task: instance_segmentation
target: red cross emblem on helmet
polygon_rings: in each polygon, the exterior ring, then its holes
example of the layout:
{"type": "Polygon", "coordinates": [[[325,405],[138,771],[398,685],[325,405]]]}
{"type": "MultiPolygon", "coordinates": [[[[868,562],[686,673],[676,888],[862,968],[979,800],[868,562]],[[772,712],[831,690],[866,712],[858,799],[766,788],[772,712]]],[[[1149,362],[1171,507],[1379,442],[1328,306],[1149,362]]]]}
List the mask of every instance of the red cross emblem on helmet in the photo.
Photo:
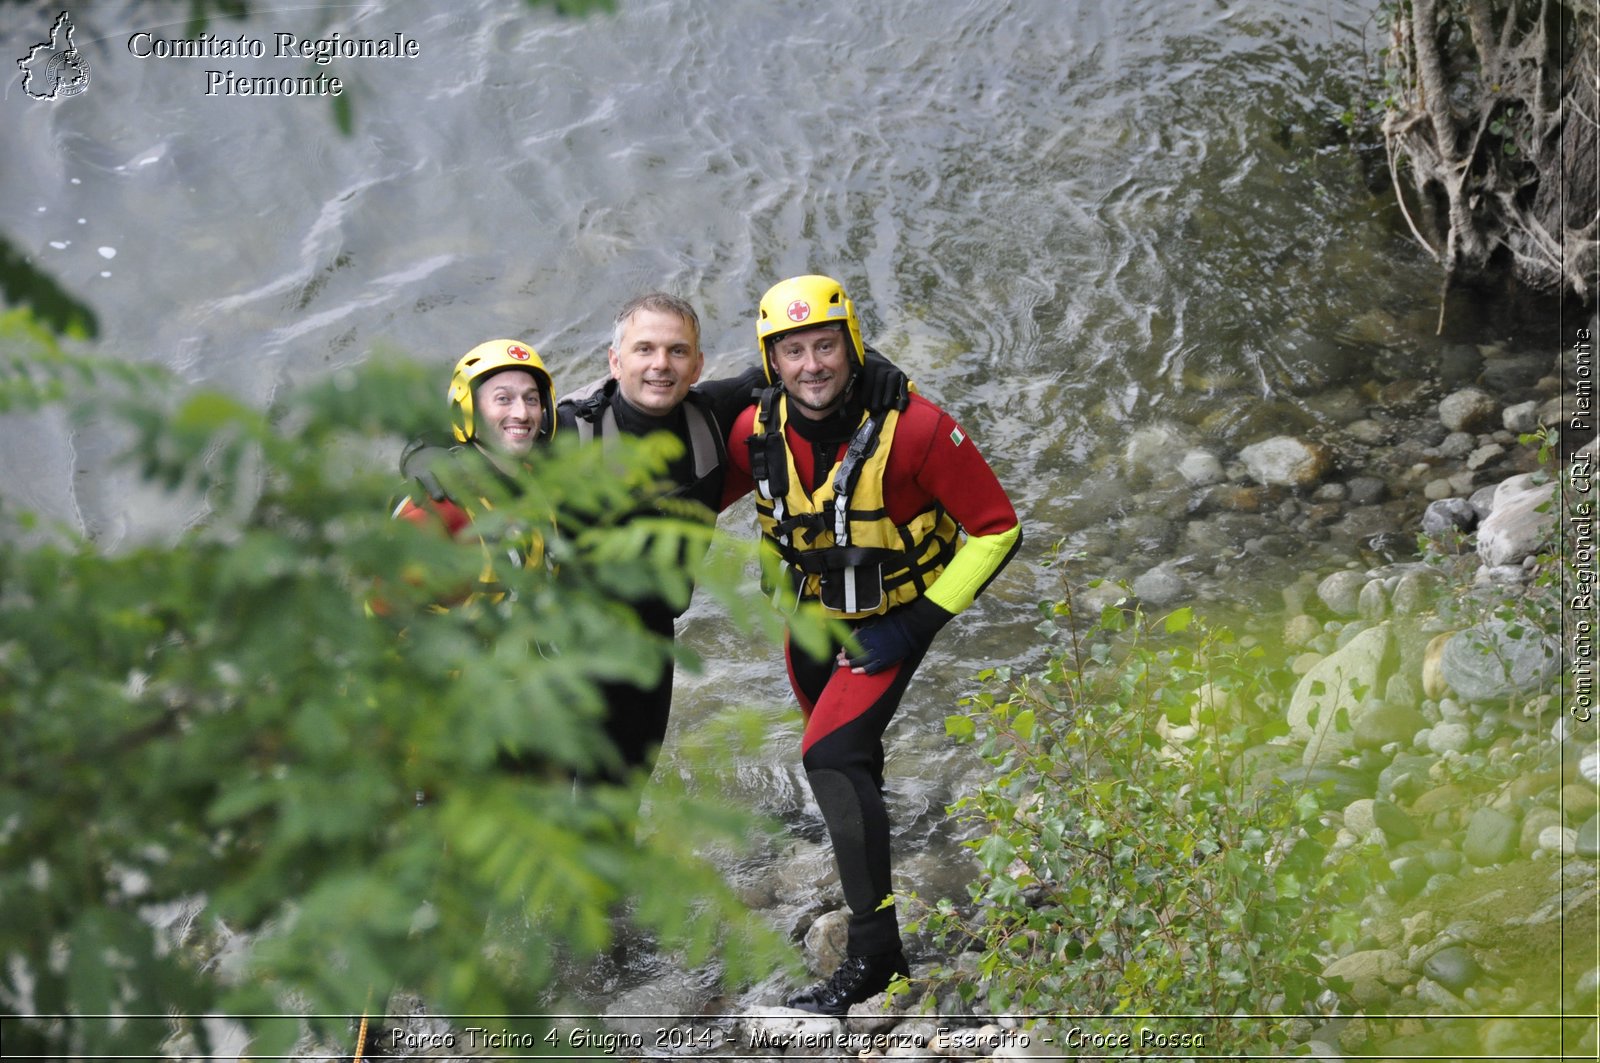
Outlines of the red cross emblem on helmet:
{"type": "Polygon", "coordinates": [[[793,322],[801,322],[807,320],[812,312],[808,303],[803,300],[796,300],[787,306],[787,315],[793,322]]]}
{"type": "Polygon", "coordinates": [[[527,361],[531,359],[532,355],[527,349],[519,345],[513,345],[506,347],[506,355],[511,358],[521,361],[527,361]]]}

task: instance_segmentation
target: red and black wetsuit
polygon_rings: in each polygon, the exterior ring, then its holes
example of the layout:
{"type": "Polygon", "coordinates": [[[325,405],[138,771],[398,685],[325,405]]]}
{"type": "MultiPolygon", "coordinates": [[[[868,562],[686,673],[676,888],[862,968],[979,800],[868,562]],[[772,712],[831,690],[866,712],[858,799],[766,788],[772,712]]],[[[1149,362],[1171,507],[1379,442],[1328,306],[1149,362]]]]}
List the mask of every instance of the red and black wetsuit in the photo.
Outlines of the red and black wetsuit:
{"type": "MultiPolygon", "coordinates": [[[[932,631],[894,664],[875,674],[860,674],[836,663],[837,645],[819,660],[786,643],[787,672],[805,721],[802,762],[830,834],[850,915],[848,952],[854,956],[878,956],[899,951],[900,938],[894,909],[879,907],[892,892],[890,869],[890,826],[883,797],[884,733],[932,639],[932,631]]],[[[981,454],[947,413],[915,395],[901,415],[883,474],[883,498],[890,519],[901,527],[934,504],[942,505],[968,535],[966,550],[978,547],[960,577],[970,581],[953,606],[947,592],[944,606],[956,613],[1010,560],[1020,542],[1018,518],[1007,495],[981,454]]],[[[861,419],[861,408],[850,406],[823,421],[790,416],[784,429],[785,442],[806,491],[815,491],[841,458],[861,419]]],[[[753,436],[758,410],[750,406],[737,418],[730,434],[730,466],[723,504],[753,489],[750,447],[742,444],[753,436]]],[[[940,584],[963,559],[961,553],[923,595],[937,597],[940,584]]],[[[922,597],[887,614],[929,611],[922,597]]],[[[858,632],[883,617],[870,617],[851,623],[858,632]]]]}

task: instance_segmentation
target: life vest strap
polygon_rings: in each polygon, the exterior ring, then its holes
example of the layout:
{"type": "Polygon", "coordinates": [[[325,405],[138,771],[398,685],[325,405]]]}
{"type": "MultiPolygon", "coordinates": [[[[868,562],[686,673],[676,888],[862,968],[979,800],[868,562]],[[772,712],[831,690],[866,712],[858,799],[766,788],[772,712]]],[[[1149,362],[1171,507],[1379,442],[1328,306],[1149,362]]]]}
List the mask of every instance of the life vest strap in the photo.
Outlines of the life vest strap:
{"type": "MultiPolygon", "coordinates": [[[[724,453],[719,431],[712,413],[701,404],[697,393],[691,392],[682,405],[688,439],[688,449],[694,465],[694,482],[698,483],[719,470],[723,465],[724,453]]],[[[575,427],[582,442],[590,443],[598,436],[603,446],[614,446],[620,434],[612,396],[607,389],[608,379],[603,379],[595,384],[564,399],[572,402],[575,427]]],[[[671,495],[682,495],[692,485],[684,484],[672,491],[671,495]]]]}
{"type": "Polygon", "coordinates": [[[825,513],[803,513],[780,519],[774,519],[773,535],[786,540],[791,539],[795,531],[802,531],[806,533],[806,543],[815,542],[818,535],[830,530],[831,522],[825,513]]]}
{"type": "Polygon", "coordinates": [[[601,440],[603,446],[614,446],[618,434],[618,430],[615,412],[609,404],[605,404],[599,411],[598,420],[592,416],[576,416],[574,421],[580,440],[586,444],[593,441],[597,434],[601,440]]]}
{"type": "Polygon", "coordinates": [[[843,457],[837,465],[834,477],[834,489],[836,496],[846,497],[853,493],[859,476],[862,463],[876,451],[881,431],[881,424],[876,417],[869,414],[854,433],[843,457]]]}
{"type": "Polygon", "coordinates": [[[770,387],[759,392],[757,403],[757,417],[763,430],[752,435],[745,441],[749,451],[752,476],[760,496],[773,500],[780,500],[788,494],[789,484],[786,449],[777,412],[778,387],[770,387]]]}
{"type": "Polygon", "coordinates": [[[794,568],[807,575],[819,575],[865,564],[903,565],[906,559],[902,551],[882,548],[845,546],[806,551],[793,551],[793,558],[784,557],[794,568]]]}
{"type": "Polygon", "coordinates": [[[684,405],[686,415],[690,446],[695,465],[695,476],[698,481],[716,471],[721,465],[717,435],[710,414],[695,403],[689,402],[684,405]]]}

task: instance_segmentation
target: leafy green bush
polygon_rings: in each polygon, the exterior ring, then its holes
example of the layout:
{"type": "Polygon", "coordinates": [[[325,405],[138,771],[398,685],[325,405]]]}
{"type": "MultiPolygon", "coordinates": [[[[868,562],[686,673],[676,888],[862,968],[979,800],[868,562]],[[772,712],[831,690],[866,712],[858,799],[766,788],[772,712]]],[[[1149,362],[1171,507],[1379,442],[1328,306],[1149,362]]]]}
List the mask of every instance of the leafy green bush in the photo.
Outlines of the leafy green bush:
{"type": "MultiPolygon", "coordinates": [[[[416,992],[438,1013],[497,1016],[536,1013],[566,957],[586,957],[607,946],[620,911],[692,964],[717,960],[731,982],[765,975],[789,958],[788,945],[739,905],[718,871],[695,854],[745,839],[750,821],[700,798],[657,799],[641,825],[638,788],[572,784],[615,755],[596,727],[598,681],[653,678],[673,650],[642,628],[628,602],[649,594],[682,600],[695,578],[745,626],[777,634],[779,623],[745,587],[740,556],[704,549],[713,533],[703,522],[668,515],[627,521],[670,455],[659,440],[620,450],[559,446],[511,489],[466,467],[448,471],[457,490],[493,504],[463,543],[391,518],[399,441],[443,416],[439,372],[385,358],[298,389],[264,412],[216,391],[184,391],[156,369],[128,370],[65,354],[23,314],[0,319],[0,410],[22,411],[71,391],[122,413],[135,466],[207,516],[175,539],[106,550],[64,529],[40,529],[16,512],[0,513],[14,530],[0,547],[0,872],[0,997],[12,1052],[151,1054],[176,1033],[204,1044],[208,1028],[176,1018],[114,1019],[107,1015],[251,1015],[252,1055],[285,1053],[308,1029],[347,1038],[346,1017],[379,1007],[393,986],[416,992]],[[511,554],[536,534],[556,568],[514,565],[511,554]],[[507,748],[534,754],[533,773],[510,775],[497,766],[507,748]]],[[[539,1020],[503,1020],[509,1031],[538,1035],[539,1020]]]]}
{"type": "Polygon", "coordinates": [[[964,904],[946,898],[923,910],[920,924],[939,944],[968,943],[981,950],[974,977],[939,971],[969,1000],[981,994],[994,1011],[1037,1015],[1216,1017],[1196,1032],[1208,1053],[1244,1050],[1286,1040],[1289,1018],[1303,1012],[1320,991],[1318,953],[1325,937],[1352,935],[1350,902],[1363,895],[1364,876],[1326,860],[1337,831],[1322,821],[1319,793],[1277,781],[1274,762],[1260,757],[1260,743],[1282,733],[1284,686],[1259,649],[1242,646],[1227,630],[1209,629],[1184,608],[1159,619],[1112,605],[1088,623],[1074,613],[1070,592],[1062,601],[1041,603],[1038,630],[1055,648],[1042,672],[1017,677],[1000,668],[979,673],[985,688],[946,721],[950,735],[977,746],[997,774],[950,809],[968,825],[981,871],[964,904]]]}

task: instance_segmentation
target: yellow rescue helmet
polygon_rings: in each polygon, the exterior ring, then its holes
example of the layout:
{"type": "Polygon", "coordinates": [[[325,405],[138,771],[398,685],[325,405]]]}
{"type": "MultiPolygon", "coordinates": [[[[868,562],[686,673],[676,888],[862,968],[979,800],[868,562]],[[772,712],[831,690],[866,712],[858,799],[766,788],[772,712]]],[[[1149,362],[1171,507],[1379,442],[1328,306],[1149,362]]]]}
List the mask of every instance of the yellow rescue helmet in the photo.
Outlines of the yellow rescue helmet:
{"type": "Polygon", "coordinates": [[[455,365],[450,381],[448,392],[454,438],[461,442],[476,441],[474,398],[476,387],[490,376],[501,371],[515,369],[529,372],[536,380],[543,408],[542,423],[536,435],[538,441],[547,441],[553,436],[556,425],[552,378],[533,346],[518,341],[501,339],[481,343],[465,354],[455,365]]]}
{"type": "Polygon", "coordinates": [[[853,304],[838,281],[823,275],[803,275],[781,281],[769,288],[759,303],[757,322],[758,347],[768,383],[772,383],[777,379],[769,357],[770,341],[784,333],[840,323],[845,327],[858,368],[865,360],[865,349],[861,337],[859,321],[853,304]]]}

